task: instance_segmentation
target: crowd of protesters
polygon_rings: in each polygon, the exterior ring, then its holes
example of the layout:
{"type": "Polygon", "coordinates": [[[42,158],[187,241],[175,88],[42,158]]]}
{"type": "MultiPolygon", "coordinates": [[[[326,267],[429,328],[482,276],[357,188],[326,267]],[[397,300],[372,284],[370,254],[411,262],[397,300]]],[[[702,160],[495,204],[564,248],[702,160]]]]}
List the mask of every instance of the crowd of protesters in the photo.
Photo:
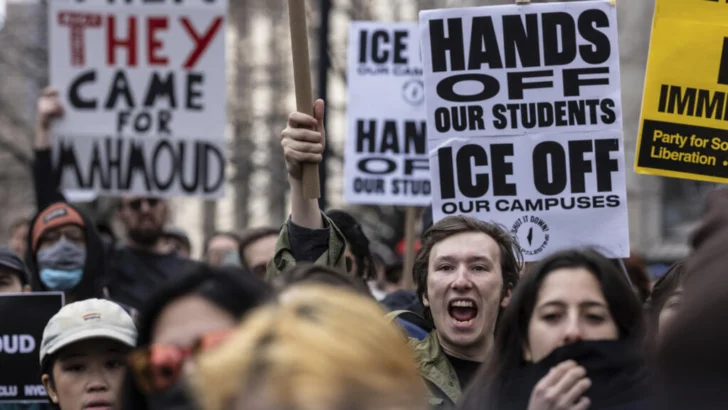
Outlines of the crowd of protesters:
{"type": "Polygon", "coordinates": [[[282,225],[242,233],[218,232],[205,241],[202,260],[193,261],[190,240],[182,230],[166,225],[168,206],[163,198],[122,197],[116,212],[125,229],[121,240],[64,199],[51,160],[50,126],[64,112],[54,89],[45,90],[38,103],[34,174],[38,212],[32,219],[14,224],[10,245],[0,251],[0,293],[62,291],[67,303],[46,325],[38,359],[49,405],[4,405],[0,408],[55,408],[63,410],[150,410],[173,409],[227,410],[462,409],[466,410],[713,409],[725,407],[728,358],[721,353],[728,286],[721,269],[728,264],[728,190],[716,190],[708,199],[704,219],[693,240],[694,255],[674,265],[653,287],[639,258],[612,260],[591,249],[567,249],[552,254],[537,263],[525,265],[516,239],[500,226],[462,216],[447,217],[433,224],[427,211],[412,272],[405,272],[397,253],[377,252],[355,217],[341,210],[320,210],[317,201],[303,197],[300,164],[320,162],[325,142],[323,100],[314,102],[314,116],[292,112],[280,137],[291,193],[291,215],[282,225]],[[413,279],[414,289],[404,286],[406,275],[413,279]]]}

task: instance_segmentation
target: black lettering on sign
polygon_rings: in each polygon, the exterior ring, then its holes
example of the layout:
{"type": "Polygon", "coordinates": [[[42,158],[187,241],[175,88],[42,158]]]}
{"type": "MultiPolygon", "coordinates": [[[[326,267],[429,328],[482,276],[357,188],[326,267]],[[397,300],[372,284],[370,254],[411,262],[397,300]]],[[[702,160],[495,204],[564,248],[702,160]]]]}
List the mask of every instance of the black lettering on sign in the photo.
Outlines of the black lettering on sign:
{"type": "Polygon", "coordinates": [[[728,121],[728,93],[703,89],[698,89],[689,87],[685,88],[674,85],[663,84],[661,88],[658,106],[658,112],[703,118],[728,121]]]}
{"type": "Polygon", "coordinates": [[[488,165],[488,158],[484,148],[478,145],[466,145],[459,150],[456,157],[456,166],[458,178],[458,186],[461,193],[465,196],[471,198],[480,198],[488,192],[489,186],[488,174],[482,173],[473,175],[472,166],[484,166],[488,165]]]}
{"type": "MultiPolygon", "coordinates": [[[[174,109],[178,107],[175,84],[177,80],[173,73],[167,73],[153,72],[143,93],[138,94],[143,98],[137,101],[134,93],[124,70],[117,70],[114,74],[104,101],[104,110],[117,110],[121,108],[119,104],[123,103],[126,109],[132,109],[138,106],[150,108],[160,105],[160,100],[166,100],[170,109],[174,109]]],[[[88,96],[89,92],[83,92],[83,86],[96,83],[97,75],[95,70],[90,70],[81,73],[72,81],[69,90],[68,100],[74,108],[81,110],[92,110],[98,108],[98,100],[88,96]]],[[[192,111],[200,111],[204,109],[202,102],[204,82],[204,76],[200,73],[190,72],[184,77],[185,87],[185,100],[184,109],[192,111]]]]}
{"type": "Polygon", "coordinates": [[[506,65],[510,67],[514,67],[518,66],[517,57],[520,58],[521,66],[524,68],[540,67],[541,54],[539,42],[539,35],[538,16],[535,14],[527,14],[524,16],[514,15],[504,16],[503,21],[505,29],[503,35],[504,35],[505,57],[506,65]]]}
{"type": "Polygon", "coordinates": [[[361,30],[359,40],[359,63],[364,64],[371,61],[377,64],[383,64],[391,61],[393,64],[407,64],[408,60],[404,54],[407,48],[408,31],[402,30],[395,30],[392,37],[386,30],[376,30],[370,34],[367,30],[361,30]]]}
{"type": "Polygon", "coordinates": [[[543,65],[550,66],[558,66],[570,64],[579,57],[588,64],[596,65],[606,62],[612,54],[611,44],[605,30],[609,28],[609,16],[601,10],[589,9],[581,12],[576,19],[567,12],[555,12],[536,14],[519,14],[502,16],[503,44],[498,44],[494,23],[491,16],[477,16],[473,18],[470,33],[463,33],[463,23],[461,18],[437,19],[428,21],[430,32],[430,47],[433,71],[438,72],[471,70],[482,70],[486,64],[490,69],[539,67],[543,65]],[[467,61],[465,57],[465,36],[469,36],[470,42],[467,61]],[[580,44],[583,37],[587,44],[580,44]],[[539,16],[541,29],[539,31],[539,16]]]}
{"type": "Polygon", "coordinates": [[[472,130],[484,130],[486,127],[483,117],[484,113],[482,106],[459,106],[447,108],[443,107],[437,108],[435,112],[435,126],[438,131],[442,133],[452,130],[459,131],[463,131],[467,129],[472,130]]]}
{"type": "Polygon", "coordinates": [[[414,153],[423,155],[426,154],[426,121],[409,121],[385,120],[381,121],[375,120],[357,120],[356,143],[358,153],[390,153],[399,154],[403,153],[407,154],[414,153]],[[402,131],[404,134],[402,139],[401,135],[402,131]]]}
{"type": "Polygon", "coordinates": [[[488,146],[490,155],[483,146],[473,144],[462,146],[455,155],[455,159],[453,163],[453,154],[451,146],[438,149],[438,158],[441,192],[441,198],[446,199],[456,198],[455,176],[457,176],[457,188],[462,195],[471,198],[479,198],[487,194],[492,183],[494,196],[505,196],[516,195],[516,185],[507,182],[508,176],[513,175],[513,164],[505,158],[513,156],[513,144],[492,144],[488,146]],[[490,172],[474,173],[473,166],[489,166],[489,154],[491,159],[490,172]]]}
{"type": "Polygon", "coordinates": [[[617,119],[615,109],[616,104],[611,98],[602,100],[575,100],[533,103],[509,104],[495,104],[492,110],[493,124],[496,129],[505,129],[509,127],[515,129],[520,127],[530,129],[538,127],[564,127],[580,125],[614,124],[617,119]]]}
{"type": "Polygon", "coordinates": [[[724,85],[728,85],[728,37],[723,39],[723,44],[721,56],[720,66],[719,70],[718,83],[724,85]]]}
{"type": "Polygon", "coordinates": [[[613,187],[612,180],[612,174],[618,171],[618,161],[612,158],[611,153],[619,151],[619,139],[599,139],[594,141],[590,140],[576,140],[568,142],[568,164],[567,160],[567,154],[561,144],[553,141],[546,141],[539,144],[534,148],[533,156],[534,172],[534,183],[538,191],[544,195],[558,195],[564,192],[569,181],[571,182],[571,194],[586,193],[586,174],[596,171],[597,191],[602,192],[611,192],[613,187]],[[584,158],[584,153],[594,152],[594,168],[591,161],[584,158]],[[569,179],[567,181],[567,167],[569,179]]]}
{"type": "Polygon", "coordinates": [[[187,193],[211,193],[217,191],[224,182],[224,173],[225,165],[223,153],[217,147],[205,142],[177,141],[173,142],[161,139],[152,145],[139,141],[107,137],[93,140],[89,167],[82,167],[76,154],[75,140],[60,139],[58,169],[62,172],[71,171],[78,187],[82,189],[89,189],[100,187],[105,190],[129,190],[136,176],[142,179],[144,189],[150,192],[165,192],[173,186],[177,186],[187,193]],[[169,168],[160,169],[161,158],[168,158],[169,168]],[[218,171],[215,175],[209,174],[211,166],[218,171]],[[88,169],[88,175],[83,175],[82,169],[88,169]]]}
{"type": "Polygon", "coordinates": [[[566,155],[563,148],[559,143],[551,141],[547,141],[539,144],[534,148],[533,155],[533,161],[534,183],[536,188],[541,194],[550,196],[560,194],[565,190],[567,183],[567,178],[565,165],[566,161],[566,155]]]}

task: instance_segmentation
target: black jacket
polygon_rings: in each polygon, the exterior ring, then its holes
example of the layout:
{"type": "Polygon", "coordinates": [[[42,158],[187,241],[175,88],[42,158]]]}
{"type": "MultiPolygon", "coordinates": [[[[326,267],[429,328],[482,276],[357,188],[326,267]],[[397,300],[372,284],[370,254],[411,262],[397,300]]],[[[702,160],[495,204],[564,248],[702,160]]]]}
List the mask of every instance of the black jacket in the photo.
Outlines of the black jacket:
{"type": "Polygon", "coordinates": [[[632,343],[624,341],[590,341],[567,345],[557,349],[537,364],[527,364],[511,372],[505,379],[499,396],[497,410],[526,410],[534,387],[541,379],[547,375],[551,368],[566,360],[573,360],[586,369],[587,376],[593,384],[585,394],[591,401],[590,410],[641,410],[651,408],[650,393],[646,368],[643,362],[641,350],[632,343]]]}

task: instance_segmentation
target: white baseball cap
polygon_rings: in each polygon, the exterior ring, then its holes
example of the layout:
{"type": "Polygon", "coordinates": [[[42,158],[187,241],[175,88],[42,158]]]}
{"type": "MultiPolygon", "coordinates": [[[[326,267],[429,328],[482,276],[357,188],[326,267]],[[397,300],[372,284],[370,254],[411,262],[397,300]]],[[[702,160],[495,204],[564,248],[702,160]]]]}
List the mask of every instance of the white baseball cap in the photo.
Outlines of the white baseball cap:
{"type": "Polygon", "coordinates": [[[64,347],[86,339],[102,338],[114,340],[131,347],[136,347],[137,331],[131,316],[118,305],[108,300],[96,299],[88,299],[66,305],[50,319],[44,330],[40,350],[40,359],[41,365],[45,357],[55,353],[64,347]]]}

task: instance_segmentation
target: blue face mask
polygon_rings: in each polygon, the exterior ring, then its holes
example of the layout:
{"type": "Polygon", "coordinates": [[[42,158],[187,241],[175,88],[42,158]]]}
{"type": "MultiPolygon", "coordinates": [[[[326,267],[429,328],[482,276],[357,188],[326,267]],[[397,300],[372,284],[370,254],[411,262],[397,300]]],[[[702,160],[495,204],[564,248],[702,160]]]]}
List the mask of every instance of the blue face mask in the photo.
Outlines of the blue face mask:
{"type": "Polygon", "coordinates": [[[60,291],[68,291],[74,289],[80,282],[83,276],[83,269],[70,270],[59,270],[46,268],[40,270],[40,280],[49,290],[60,291]]]}
{"type": "Polygon", "coordinates": [[[42,283],[51,290],[66,291],[71,290],[79,284],[83,276],[83,269],[86,259],[86,251],[85,247],[67,241],[64,236],[57,243],[47,248],[39,250],[36,256],[40,273],[40,278],[42,283]]]}

